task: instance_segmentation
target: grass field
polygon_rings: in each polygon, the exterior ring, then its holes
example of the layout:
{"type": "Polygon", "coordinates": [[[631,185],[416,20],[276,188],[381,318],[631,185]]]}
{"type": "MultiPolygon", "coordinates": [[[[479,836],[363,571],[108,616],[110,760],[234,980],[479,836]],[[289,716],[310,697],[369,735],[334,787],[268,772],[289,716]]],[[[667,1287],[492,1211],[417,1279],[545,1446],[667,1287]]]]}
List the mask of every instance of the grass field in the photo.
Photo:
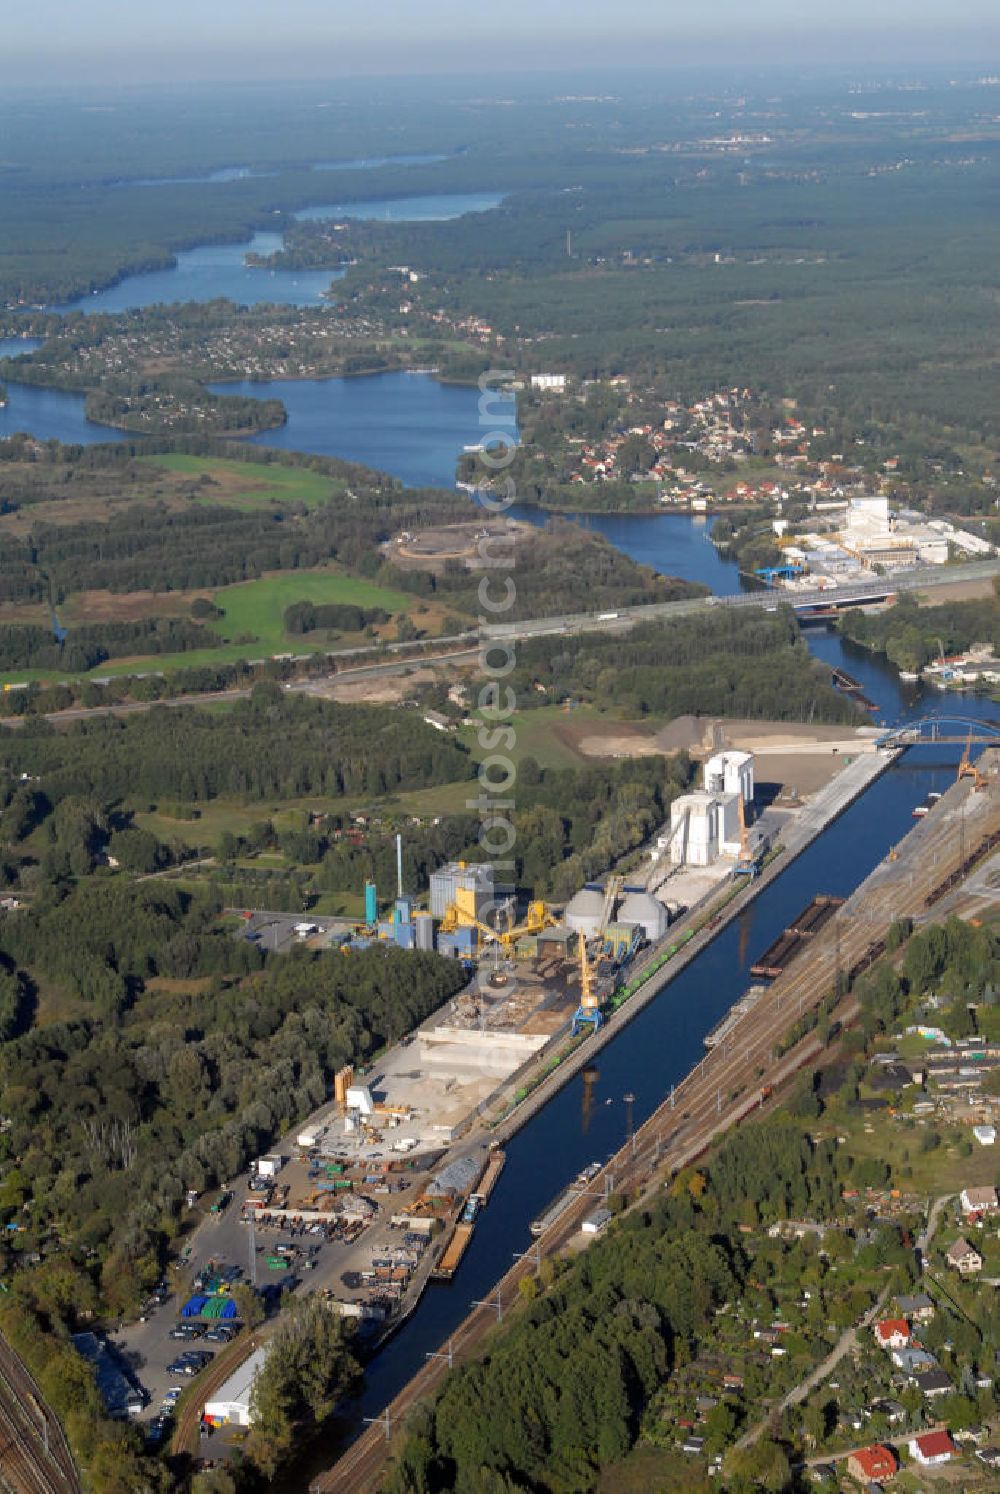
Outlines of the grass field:
{"type": "Polygon", "coordinates": [[[268,653],[288,651],[307,652],[320,646],[307,635],[297,635],[291,640],[284,630],[283,613],[294,602],[307,601],[317,604],[332,603],[350,604],[365,608],[380,608],[390,613],[405,611],[414,606],[416,599],[411,596],[341,572],[324,570],[287,572],[222,588],[212,598],[226,615],[211,626],[226,643],[241,635],[253,634],[259,641],[254,647],[268,653]]]}
{"type": "MultiPolygon", "coordinates": [[[[561,734],[561,728],[587,720],[609,725],[609,719],[592,706],[579,706],[569,713],[562,706],[552,705],[515,713],[508,720],[516,735],[516,742],[509,754],[515,763],[527,756],[534,758],[542,768],[556,769],[578,767],[586,760],[561,734]]],[[[489,754],[479,746],[476,729],[465,729],[459,732],[459,738],[469,749],[474,759],[480,760],[489,754]]]]}
{"type": "MultiPolygon", "coordinates": [[[[89,672],[99,678],[153,671],[162,672],[196,666],[226,663],[289,652],[302,654],[325,651],[330,645],[325,632],[291,637],[284,630],[283,613],[293,602],[342,603],[394,613],[409,611],[428,614],[421,623],[433,631],[435,608],[422,603],[421,599],[333,569],[284,572],[225,587],[213,594],[213,599],[226,615],[206,627],[206,648],[177,653],[133,656],[105,661],[89,672]],[[232,640],[253,635],[254,643],[237,643],[232,640]]],[[[66,677],[66,670],[13,670],[3,676],[4,682],[53,681],[66,677]]],[[[365,643],[362,635],[345,635],[337,644],[365,643]]]]}
{"type": "Polygon", "coordinates": [[[140,458],[143,463],[194,479],[207,479],[203,491],[195,495],[195,501],[206,504],[221,504],[249,511],[278,502],[297,503],[313,508],[346,491],[345,482],[315,472],[273,464],[254,463],[222,458],[208,458],[179,454],[140,458]]]}

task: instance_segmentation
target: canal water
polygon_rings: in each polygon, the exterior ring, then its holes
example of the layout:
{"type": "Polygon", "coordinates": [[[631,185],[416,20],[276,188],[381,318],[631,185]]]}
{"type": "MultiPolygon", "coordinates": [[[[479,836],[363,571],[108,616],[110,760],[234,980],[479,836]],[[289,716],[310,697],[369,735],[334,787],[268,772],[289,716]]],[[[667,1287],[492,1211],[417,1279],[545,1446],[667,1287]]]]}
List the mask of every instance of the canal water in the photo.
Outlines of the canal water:
{"type": "MultiPolygon", "coordinates": [[[[628,1139],[626,1093],[634,1094],[633,1123],[641,1125],[704,1054],[703,1037],[750,984],[749,966],[816,893],[847,896],[914,824],[912,809],[932,790],[944,791],[954,780],[959,748],[917,748],[906,754],[772,883],[708,948],[596,1056],[591,1081],[581,1075],[570,1081],[507,1145],[507,1165],[481,1218],[455,1280],[446,1286],[431,1284],[413,1316],[368,1368],[363,1414],[377,1414],[465,1316],[473,1299],[483,1299],[517,1253],[531,1248],[530,1221],[587,1163],[606,1160],[628,1139]]],[[[826,632],[809,640],[818,656],[839,664],[860,679],[887,722],[905,720],[940,706],[940,700],[901,692],[895,672],[826,632]]],[[[951,705],[962,715],[993,720],[999,713],[989,702],[969,697],[951,705]]]]}

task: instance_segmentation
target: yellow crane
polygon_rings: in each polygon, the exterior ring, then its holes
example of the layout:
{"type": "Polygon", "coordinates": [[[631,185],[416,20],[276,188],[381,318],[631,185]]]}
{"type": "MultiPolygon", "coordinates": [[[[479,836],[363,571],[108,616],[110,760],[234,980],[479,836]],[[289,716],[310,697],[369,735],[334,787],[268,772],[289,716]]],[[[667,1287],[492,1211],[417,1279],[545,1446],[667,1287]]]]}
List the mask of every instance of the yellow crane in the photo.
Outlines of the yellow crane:
{"type": "Polygon", "coordinates": [[[734,871],[734,875],[747,875],[752,878],[756,876],[760,869],[760,855],[752,850],[749,839],[742,792],[738,799],[738,816],[740,835],[740,852],[734,871]]]}
{"type": "Polygon", "coordinates": [[[576,1035],[584,1025],[591,1025],[595,1031],[600,1027],[603,1020],[592,967],[587,952],[586,941],[581,931],[578,935],[578,945],[581,985],[581,996],[580,1003],[573,1019],[572,1034],[576,1035]]]}
{"type": "Polygon", "coordinates": [[[983,787],[988,782],[977,766],[971,759],[971,754],[973,731],[971,727],[968,736],[958,768],[956,781],[960,781],[964,776],[973,779],[973,788],[977,789],[983,787]]]}
{"type": "Polygon", "coordinates": [[[480,920],[475,913],[474,895],[470,892],[463,898],[463,889],[458,889],[458,897],[446,909],[440,925],[441,932],[450,933],[459,928],[474,928],[482,942],[495,944],[506,955],[512,954],[518,939],[525,934],[536,934],[557,922],[547,904],[540,900],[532,901],[528,906],[525,918],[519,925],[509,924],[505,929],[498,929],[480,920]]]}

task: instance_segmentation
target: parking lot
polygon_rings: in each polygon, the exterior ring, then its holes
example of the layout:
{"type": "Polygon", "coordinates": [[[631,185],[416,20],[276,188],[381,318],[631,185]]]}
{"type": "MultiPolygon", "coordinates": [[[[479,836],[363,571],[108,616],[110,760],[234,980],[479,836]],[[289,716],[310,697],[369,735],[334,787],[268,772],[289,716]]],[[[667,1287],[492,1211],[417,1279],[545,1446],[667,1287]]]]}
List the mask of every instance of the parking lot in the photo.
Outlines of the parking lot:
{"type": "Polygon", "coordinates": [[[425,1250],[426,1240],[391,1222],[393,1214],[414,1198],[426,1180],[426,1171],[399,1161],[406,1174],[380,1179],[377,1189],[355,1195],[345,1189],[334,1205],[323,1159],[290,1156],[267,1192],[253,1192],[245,1174],[222,1189],[233,1197],[221,1213],[210,1212],[218,1191],[196,1201],[191,1212],[202,1217],[180,1261],[168,1274],[169,1297],[164,1303],[148,1306],[142,1321],[114,1330],[107,1336],[149,1398],[141,1419],[147,1425],[162,1411],[164,1398],[171,1390],[186,1388],[194,1379],[168,1367],[186,1352],[216,1353],[225,1343],[212,1341],[232,1325],[228,1320],[182,1318],[183,1307],[196,1293],[196,1280],[209,1273],[214,1286],[221,1272],[232,1279],[222,1286],[223,1295],[239,1282],[254,1285],[264,1297],[267,1311],[275,1311],[283,1291],[324,1291],[376,1326],[400,1299],[425,1250]],[[291,1218],[281,1218],[269,1209],[267,1201],[300,1210],[291,1218]],[[310,1202],[331,1204],[320,1218],[308,1218],[310,1202]]]}
{"type": "Polygon", "coordinates": [[[241,936],[257,943],[261,949],[270,952],[284,952],[299,944],[312,948],[325,948],[333,937],[349,933],[356,925],[356,921],[333,917],[264,911],[254,913],[243,920],[241,936]]]}

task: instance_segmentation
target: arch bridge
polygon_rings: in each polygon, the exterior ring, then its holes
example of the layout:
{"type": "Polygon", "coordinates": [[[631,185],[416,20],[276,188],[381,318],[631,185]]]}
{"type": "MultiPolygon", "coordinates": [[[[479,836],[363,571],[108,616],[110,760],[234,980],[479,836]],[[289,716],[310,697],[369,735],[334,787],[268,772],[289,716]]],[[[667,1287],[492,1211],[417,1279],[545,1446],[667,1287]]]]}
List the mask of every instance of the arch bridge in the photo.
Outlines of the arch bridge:
{"type": "Polygon", "coordinates": [[[894,748],[924,745],[959,745],[1000,746],[1000,723],[954,715],[933,714],[905,723],[885,733],[875,740],[878,748],[894,748]]]}

